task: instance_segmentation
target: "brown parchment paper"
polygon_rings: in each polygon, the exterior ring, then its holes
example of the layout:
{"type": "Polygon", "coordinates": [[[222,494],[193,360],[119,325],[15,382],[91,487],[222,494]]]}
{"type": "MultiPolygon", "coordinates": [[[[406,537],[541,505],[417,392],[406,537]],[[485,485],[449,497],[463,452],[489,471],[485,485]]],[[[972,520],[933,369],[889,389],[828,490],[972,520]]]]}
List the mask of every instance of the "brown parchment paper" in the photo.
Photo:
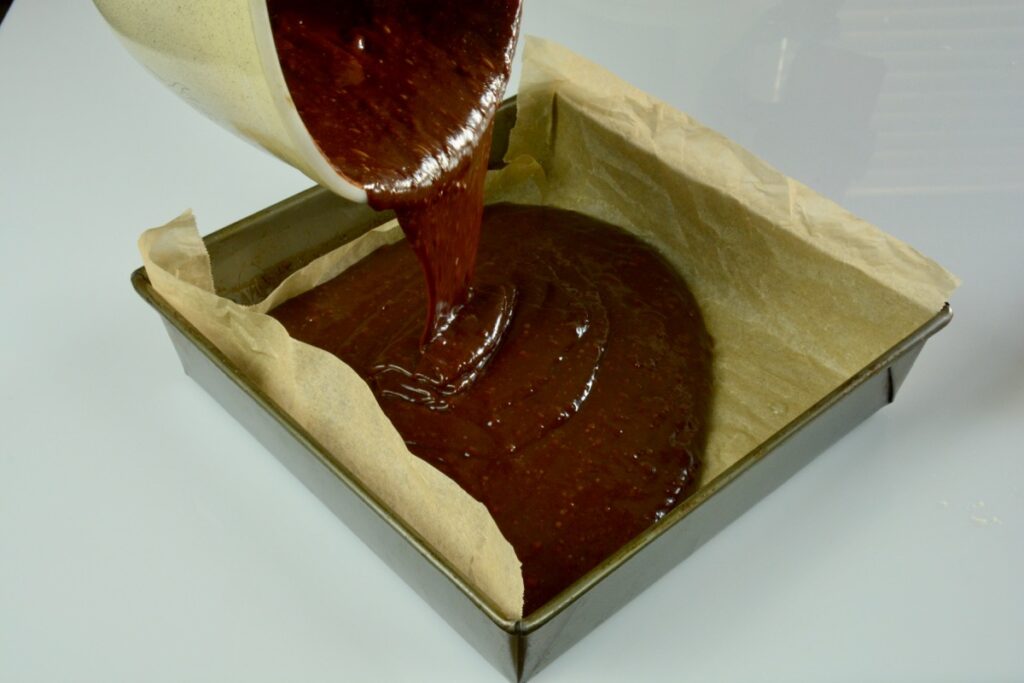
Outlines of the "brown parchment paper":
{"type": "Polygon", "coordinates": [[[526,38],[517,120],[506,156],[515,182],[495,182],[492,194],[576,210],[621,226],[656,246],[685,277],[700,305],[714,343],[714,392],[703,480],[709,481],[937,313],[959,281],[933,261],[766,164],[740,146],[559,45],[536,38],[526,38]]]}
{"type": "MultiPolygon", "coordinates": [[[[699,302],[715,345],[715,388],[703,478],[706,483],[936,313],[958,282],[951,274],[906,246],[763,163],[735,144],[563,48],[549,42],[527,38],[518,103],[519,112],[508,153],[509,166],[488,178],[488,200],[545,204],[580,211],[621,226],[655,245],[685,277],[699,302]]],[[[411,454],[361,378],[343,362],[323,351],[292,339],[266,310],[333,277],[380,246],[402,238],[393,222],[321,257],[290,276],[266,300],[247,308],[216,295],[208,256],[190,212],[166,225],[143,233],[138,244],[153,287],[386,504],[418,532],[509,619],[522,615],[523,585],[519,561],[486,509],[440,472],[411,454]]]]}

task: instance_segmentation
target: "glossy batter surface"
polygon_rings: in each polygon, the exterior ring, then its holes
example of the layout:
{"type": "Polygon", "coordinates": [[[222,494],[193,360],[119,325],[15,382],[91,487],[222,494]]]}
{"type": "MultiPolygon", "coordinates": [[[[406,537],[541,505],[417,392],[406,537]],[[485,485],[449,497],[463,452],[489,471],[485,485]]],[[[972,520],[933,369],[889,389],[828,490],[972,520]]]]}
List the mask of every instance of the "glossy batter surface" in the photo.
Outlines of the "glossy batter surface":
{"type": "Polygon", "coordinates": [[[500,205],[487,208],[472,290],[459,315],[425,346],[421,345],[422,311],[426,297],[413,253],[403,242],[380,249],[333,280],[284,304],[271,312],[294,337],[332,352],[363,376],[413,453],[433,464],[486,505],[523,562],[527,615],[650,525],[691,491],[697,480],[710,394],[710,343],[697,306],[679,275],[652,249],[621,230],[575,213],[535,207],[500,205]]]}
{"type": "Polygon", "coordinates": [[[312,137],[337,170],[366,189],[373,207],[396,210],[407,238],[420,259],[428,290],[425,339],[449,322],[466,297],[476,255],[492,118],[506,86],[518,33],[520,0],[413,0],[267,0],[272,29],[285,80],[300,115],[312,137]]]}

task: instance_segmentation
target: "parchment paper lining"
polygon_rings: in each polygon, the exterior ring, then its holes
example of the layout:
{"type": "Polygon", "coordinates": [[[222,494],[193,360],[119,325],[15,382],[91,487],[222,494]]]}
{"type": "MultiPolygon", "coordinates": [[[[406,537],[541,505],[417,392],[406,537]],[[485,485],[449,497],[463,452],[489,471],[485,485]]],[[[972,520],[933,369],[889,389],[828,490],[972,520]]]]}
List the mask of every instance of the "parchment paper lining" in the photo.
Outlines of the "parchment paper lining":
{"type": "MultiPolygon", "coordinates": [[[[684,275],[699,303],[715,343],[715,388],[703,480],[709,481],[890,347],[933,316],[958,284],[955,277],[908,247],[770,167],[732,142],[550,41],[526,38],[517,124],[511,135],[507,168],[488,178],[488,200],[543,204],[579,211],[623,227],[653,244],[684,275]]],[[[277,321],[264,314],[274,306],[333,277],[380,246],[403,237],[393,222],[321,257],[287,278],[266,300],[247,308],[214,294],[210,262],[190,212],[166,225],[143,233],[138,244],[154,288],[429,543],[509,619],[522,615],[523,585],[519,561],[486,509],[440,472],[410,453],[362,380],[345,363],[318,349],[291,339],[277,321]]]]}

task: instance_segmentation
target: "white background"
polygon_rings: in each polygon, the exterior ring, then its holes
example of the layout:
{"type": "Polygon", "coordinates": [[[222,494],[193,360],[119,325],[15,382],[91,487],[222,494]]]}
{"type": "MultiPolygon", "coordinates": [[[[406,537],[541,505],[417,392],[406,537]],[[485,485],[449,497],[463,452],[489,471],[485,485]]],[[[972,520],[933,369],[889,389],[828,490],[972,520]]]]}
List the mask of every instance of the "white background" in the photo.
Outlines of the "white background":
{"type": "MultiPolygon", "coordinates": [[[[855,431],[539,675],[536,681],[659,680],[1024,681],[1024,86],[1024,1],[894,1],[527,0],[525,31],[557,39],[733,137],[787,171],[940,261],[966,282],[952,300],[957,319],[928,345],[896,402],[855,431]]],[[[183,375],[156,315],[135,296],[127,277],[139,262],[134,243],[139,232],[193,207],[207,233],[310,185],[300,174],[219,129],[183,104],[132,61],[90,3],[79,0],[17,0],[0,29],[0,681],[495,681],[499,676],[195,384],[183,375]]]]}

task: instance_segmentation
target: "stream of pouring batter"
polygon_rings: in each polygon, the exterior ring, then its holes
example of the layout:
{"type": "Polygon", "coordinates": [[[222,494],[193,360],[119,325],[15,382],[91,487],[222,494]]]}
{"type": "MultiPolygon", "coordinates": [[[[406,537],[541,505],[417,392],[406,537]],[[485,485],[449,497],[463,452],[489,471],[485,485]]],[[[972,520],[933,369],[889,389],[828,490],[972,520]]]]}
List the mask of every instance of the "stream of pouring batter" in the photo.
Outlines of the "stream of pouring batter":
{"type": "Polygon", "coordinates": [[[272,310],[293,337],[335,353],[363,377],[410,450],[448,475],[487,507],[523,564],[526,613],[536,609],[667,512],[696,486],[710,394],[710,344],[696,304],[679,275],[651,248],[619,230],[580,215],[537,207],[489,206],[482,236],[483,192],[493,116],[506,86],[519,23],[519,0],[404,2],[383,1],[267,0],[277,46],[289,90],[310,133],[341,173],[367,188],[372,206],[394,209],[426,277],[426,295],[411,252],[401,242],[379,250],[330,281],[272,310]],[[418,314],[427,303],[426,332],[418,314]]]}
{"type": "Polygon", "coordinates": [[[339,172],[366,188],[371,205],[378,209],[393,209],[424,270],[428,295],[424,344],[443,333],[467,298],[478,246],[483,205],[483,187],[489,153],[492,121],[507,84],[518,33],[521,0],[432,1],[386,0],[268,0],[272,28],[285,79],[297,108],[311,136],[339,172]]]}

